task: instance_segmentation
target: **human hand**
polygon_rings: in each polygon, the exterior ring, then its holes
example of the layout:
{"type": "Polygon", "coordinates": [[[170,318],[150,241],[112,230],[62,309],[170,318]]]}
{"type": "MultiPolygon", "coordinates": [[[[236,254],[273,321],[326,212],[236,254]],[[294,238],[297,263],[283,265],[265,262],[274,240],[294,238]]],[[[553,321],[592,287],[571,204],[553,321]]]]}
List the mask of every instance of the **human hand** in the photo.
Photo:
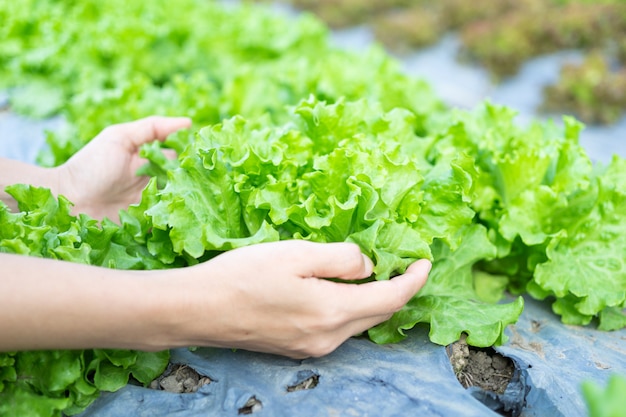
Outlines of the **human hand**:
{"type": "Polygon", "coordinates": [[[431,265],[428,260],[421,260],[411,265],[404,274],[387,281],[376,281],[358,285],[331,281],[323,278],[337,278],[348,281],[366,278],[372,274],[373,263],[359,251],[358,246],[348,243],[334,243],[324,244],[293,240],[251,246],[229,251],[203,264],[177,270],[178,279],[168,281],[175,287],[169,290],[168,304],[174,324],[170,334],[181,338],[173,344],[179,346],[216,346],[274,353],[295,358],[324,355],[331,352],[347,339],[366,330],[387,319],[406,304],[425,284],[431,265]]]}
{"type": "Polygon", "coordinates": [[[0,329],[0,351],[43,349],[76,349],[101,348],[150,350],[154,351],[177,347],[208,346],[246,349],[298,358],[326,355],[347,339],[387,319],[406,304],[425,283],[431,263],[424,259],[412,264],[404,274],[387,281],[376,281],[363,284],[334,282],[323,278],[336,278],[347,281],[369,277],[372,272],[372,262],[361,254],[357,245],[346,243],[321,243],[293,240],[255,245],[226,252],[207,262],[195,266],[177,269],[139,271],[111,269],[47,259],[31,258],[0,253],[4,274],[0,282],[0,329]],[[46,270],[46,280],[40,280],[41,270],[46,270]]]}
{"type": "Polygon", "coordinates": [[[152,116],[128,123],[113,125],[106,128],[89,143],[65,163],[57,168],[59,181],[59,194],[63,194],[75,204],[74,212],[87,214],[98,219],[107,218],[117,221],[119,209],[125,209],[131,204],[139,202],[141,194],[148,181],[148,177],[136,175],[137,169],[148,161],[139,157],[139,149],[143,144],[156,140],[162,141],[177,130],[190,127],[191,119],[181,117],[166,117],[152,116]]]}

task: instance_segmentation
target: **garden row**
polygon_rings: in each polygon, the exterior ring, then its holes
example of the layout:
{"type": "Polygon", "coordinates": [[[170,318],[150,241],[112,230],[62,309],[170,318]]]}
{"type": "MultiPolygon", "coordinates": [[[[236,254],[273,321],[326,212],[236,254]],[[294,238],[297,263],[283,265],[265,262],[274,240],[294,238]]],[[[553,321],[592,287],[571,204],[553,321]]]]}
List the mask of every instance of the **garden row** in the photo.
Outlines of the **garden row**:
{"type": "Polygon", "coordinates": [[[560,81],[544,91],[544,111],[572,113],[585,122],[605,124],[615,122],[625,114],[626,102],[626,3],[609,0],[596,1],[574,0],[481,0],[469,2],[461,0],[389,0],[373,2],[361,0],[282,0],[300,9],[310,10],[333,27],[340,28],[365,24],[371,26],[377,39],[393,52],[403,54],[435,43],[445,34],[452,31],[458,33],[463,46],[461,59],[468,62],[476,62],[485,67],[495,79],[500,80],[516,73],[523,63],[536,56],[563,50],[577,49],[591,55],[581,63],[567,65],[561,73],[560,81]]]}

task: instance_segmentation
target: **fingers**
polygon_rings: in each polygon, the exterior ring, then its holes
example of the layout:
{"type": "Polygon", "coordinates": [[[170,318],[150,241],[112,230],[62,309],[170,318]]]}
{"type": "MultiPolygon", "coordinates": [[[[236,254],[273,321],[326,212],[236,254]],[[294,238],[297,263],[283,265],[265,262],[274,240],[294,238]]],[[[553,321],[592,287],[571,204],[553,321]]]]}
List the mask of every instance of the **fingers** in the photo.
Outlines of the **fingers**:
{"type": "Polygon", "coordinates": [[[372,274],[373,268],[373,264],[371,260],[362,253],[358,245],[350,243],[317,243],[301,241],[288,241],[290,248],[290,252],[289,256],[293,257],[294,264],[298,265],[302,278],[336,278],[348,280],[353,280],[367,278],[372,274]]]}
{"type": "Polygon", "coordinates": [[[156,140],[163,141],[171,134],[177,131],[191,126],[191,119],[184,117],[175,117],[152,116],[127,123],[118,124],[108,127],[103,131],[103,136],[114,138],[122,138],[128,141],[135,150],[146,143],[156,140]]]}
{"type": "Polygon", "coordinates": [[[305,351],[294,353],[299,357],[313,356],[317,357],[325,355],[332,351],[341,343],[354,335],[362,333],[388,319],[405,305],[424,285],[432,264],[427,260],[421,260],[412,264],[403,275],[386,281],[376,281],[360,285],[341,284],[328,282],[330,290],[325,300],[333,300],[342,304],[343,318],[335,328],[337,322],[331,318],[331,332],[308,343],[305,351]]]}
{"type": "MultiPolygon", "coordinates": [[[[330,352],[349,337],[362,332],[389,318],[395,312],[401,309],[422,287],[426,281],[431,265],[427,260],[418,261],[409,266],[404,274],[391,280],[370,282],[360,285],[331,281],[322,278],[360,279],[371,275],[373,267],[371,260],[364,256],[357,245],[350,243],[317,243],[300,240],[290,240],[248,246],[232,250],[213,259],[206,264],[211,267],[210,277],[236,277],[225,281],[225,295],[233,288],[237,298],[227,297],[231,306],[233,300],[241,305],[236,310],[237,323],[242,323],[246,336],[245,340],[234,339],[232,344],[243,348],[273,352],[295,357],[321,356],[330,352]],[[277,322],[274,317],[286,318],[277,322]],[[268,340],[268,335],[276,335],[273,339],[268,340]]],[[[199,264],[196,270],[203,270],[199,264]]]]}
{"type": "Polygon", "coordinates": [[[342,285],[342,290],[346,292],[345,296],[350,300],[346,308],[354,319],[383,317],[378,321],[382,321],[388,316],[400,310],[425,284],[432,265],[430,261],[423,259],[410,265],[404,274],[386,281],[376,281],[354,286],[342,285]]]}
{"type": "Polygon", "coordinates": [[[175,150],[171,149],[162,149],[163,154],[164,154],[167,159],[173,160],[177,158],[177,153],[175,150]]]}
{"type": "MultiPolygon", "coordinates": [[[[294,265],[298,274],[304,278],[337,278],[347,280],[356,280],[366,278],[373,274],[373,262],[361,252],[357,244],[349,243],[317,243],[298,240],[276,242],[276,244],[283,245],[281,257],[285,260],[285,264],[294,265]]],[[[373,282],[356,286],[351,285],[343,287],[347,291],[358,291],[360,294],[354,294],[355,301],[359,306],[360,311],[371,310],[367,307],[379,305],[372,315],[390,314],[400,309],[425,283],[432,266],[430,261],[423,259],[410,265],[403,275],[398,276],[390,280],[373,282]],[[382,298],[394,301],[383,306],[379,306],[382,298]]],[[[275,251],[271,244],[264,247],[270,251],[275,251]]]]}

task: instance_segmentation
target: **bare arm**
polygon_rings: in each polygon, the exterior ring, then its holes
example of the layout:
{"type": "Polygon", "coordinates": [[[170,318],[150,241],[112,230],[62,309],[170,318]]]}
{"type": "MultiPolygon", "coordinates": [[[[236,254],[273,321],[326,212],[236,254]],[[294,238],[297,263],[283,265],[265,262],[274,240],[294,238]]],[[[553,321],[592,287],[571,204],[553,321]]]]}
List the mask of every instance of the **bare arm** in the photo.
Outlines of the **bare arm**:
{"type": "Polygon", "coordinates": [[[123,348],[150,348],[148,337],[157,321],[150,311],[158,305],[158,290],[162,282],[157,279],[149,280],[149,275],[136,272],[106,269],[60,261],[15,255],[0,254],[0,264],[3,272],[0,281],[0,337],[0,351],[64,348],[110,347],[123,348]]]}
{"type": "MultiPolygon", "coordinates": [[[[410,266],[405,274],[392,280],[356,285],[332,282],[323,278],[350,280],[366,278],[372,274],[372,261],[363,256],[356,245],[344,243],[322,244],[300,241],[289,241],[251,246],[227,252],[206,263],[182,269],[162,271],[122,271],[0,253],[0,351],[60,348],[121,348],[153,350],[187,346],[212,346],[249,349],[295,357],[319,356],[330,352],[348,338],[385,320],[401,308],[425,283],[430,267],[429,261],[419,261],[410,266]]],[[[24,183],[50,188],[55,194],[63,194],[77,205],[75,211],[115,220],[118,210],[138,201],[148,179],[134,174],[143,162],[137,153],[141,145],[152,140],[164,140],[171,132],[190,126],[188,118],[151,117],[108,128],[60,168],[48,169],[0,159],[0,198],[15,209],[15,203],[3,190],[7,184],[24,183]]]]}
{"type": "Polygon", "coordinates": [[[62,194],[75,204],[74,213],[86,213],[97,219],[108,218],[117,222],[119,211],[140,200],[141,193],[148,181],[148,177],[136,176],[136,170],[147,161],[139,157],[139,149],[144,144],[155,140],[164,141],[171,133],[191,126],[191,120],[183,117],[166,117],[152,116],[139,120],[107,127],[88,144],[65,163],[58,167],[49,169],[11,160],[0,158],[0,199],[15,211],[18,205],[4,190],[7,185],[20,183],[49,188],[54,195],[62,194]]]}
{"type": "Polygon", "coordinates": [[[385,320],[398,310],[424,285],[430,266],[429,261],[419,261],[410,266],[405,274],[390,280],[357,285],[332,282],[321,278],[333,277],[347,280],[360,279],[371,275],[373,265],[352,243],[320,244],[302,241],[286,241],[252,246],[227,252],[206,263],[182,269],[161,271],[120,271],[56,261],[1,254],[0,311],[0,351],[58,348],[123,348],[151,350],[188,346],[211,346],[237,348],[274,353],[298,358],[328,354],[347,339],[385,320]]]}

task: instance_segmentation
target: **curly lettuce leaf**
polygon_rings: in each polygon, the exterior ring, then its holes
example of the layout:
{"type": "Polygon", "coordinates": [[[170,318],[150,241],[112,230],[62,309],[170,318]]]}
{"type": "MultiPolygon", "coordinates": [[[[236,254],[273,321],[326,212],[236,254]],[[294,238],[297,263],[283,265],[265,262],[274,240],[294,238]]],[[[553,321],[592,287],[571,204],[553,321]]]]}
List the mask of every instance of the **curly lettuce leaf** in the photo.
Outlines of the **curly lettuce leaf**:
{"type": "Polygon", "coordinates": [[[393,315],[391,319],[369,330],[369,337],[379,343],[391,343],[400,341],[406,337],[405,331],[420,323],[430,323],[430,339],[435,343],[446,345],[458,340],[462,333],[467,333],[468,344],[485,347],[504,343],[506,339],[503,333],[506,326],[516,322],[523,309],[523,299],[520,297],[513,302],[504,304],[495,304],[482,301],[474,288],[473,267],[477,261],[495,256],[495,248],[487,237],[485,228],[478,225],[467,227],[462,233],[461,245],[454,250],[439,240],[433,246],[433,256],[435,260],[428,281],[422,290],[401,310],[393,315]]]}
{"type": "Polygon", "coordinates": [[[589,212],[585,213],[560,234],[553,238],[547,248],[548,261],[537,266],[533,280],[535,285],[547,293],[555,295],[557,299],[553,308],[567,323],[586,324],[605,309],[623,306],[626,300],[626,262],[624,258],[624,249],[626,245],[626,179],[626,161],[616,156],[609,166],[597,175],[597,189],[592,193],[597,199],[593,207],[589,212]]]}
{"type": "Polygon", "coordinates": [[[5,415],[36,416],[59,416],[62,411],[64,415],[73,415],[79,413],[96,399],[101,391],[116,391],[127,384],[131,375],[138,381],[146,385],[163,372],[170,356],[168,351],[153,353],[132,351],[90,350],[50,350],[0,354],[0,374],[12,373],[12,377],[4,383],[0,395],[0,414],[5,415]]]}
{"type": "Polygon", "coordinates": [[[477,211],[481,220],[507,242],[512,243],[519,237],[526,246],[543,245],[571,219],[561,217],[570,204],[570,199],[590,186],[592,167],[591,162],[578,142],[578,135],[582,125],[569,117],[564,119],[564,127],[560,128],[550,123],[536,123],[528,127],[521,127],[515,121],[516,112],[508,108],[485,103],[473,112],[453,112],[448,126],[440,133],[430,154],[436,160],[448,160],[463,152],[473,157],[480,173],[475,180],[476,184],[471,206],[477,211]]]}
{"type": "Polygon", "coordinates": [[[621,329],[626,328],[626,302],[620,306],[612,307],[607,307],[600,311],[599,316],[599,322],[598,329],[606,331],[620,330],[621,329]]]}
{"type": "Polygon", "coordinates": [[[302,238],[320,242],[350,241],[358,243],[376,262],[375,272],[378,279],[385,279],[402,272],[412,260],[431,257],[429,245],[436,237],[451,243],[450,236],[472,221],[474,214],[469,205],[476,170],[470,158],[463,156],[433,167],[421,155],[401,152],[402,148],[415,148],[425,141],[414,133],[415,115],[398,109],[385,113],[378,103],[369,101],[325,103],[312,97],[293,108],[289,121],[274,125],[265,117],[250,120],[236,117],[201,130],[195,142],[182,152],[179,166],[169,172],[166,186],[161,191],[151,184],[152,194],[143,197],[155,203],[139,214],[138,224],[148,219],[153,234],[148,243],[154,255],[164,262],[181,257],[200,259],[205,255],[259,242],[283,239],[302,238]],[[163,249],[171,246],[172,253],[163,249]],[[163,245],[151,246],[163,241],[163,245]]]}

